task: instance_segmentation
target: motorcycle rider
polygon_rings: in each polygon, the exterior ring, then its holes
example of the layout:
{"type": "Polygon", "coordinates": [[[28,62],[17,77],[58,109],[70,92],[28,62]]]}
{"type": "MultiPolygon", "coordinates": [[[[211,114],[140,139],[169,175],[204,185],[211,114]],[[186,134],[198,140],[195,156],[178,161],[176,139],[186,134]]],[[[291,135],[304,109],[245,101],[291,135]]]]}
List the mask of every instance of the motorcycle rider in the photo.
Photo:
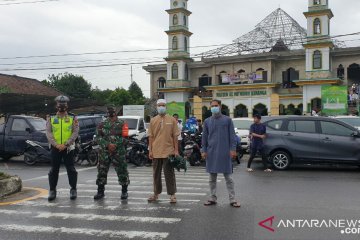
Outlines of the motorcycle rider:
{"type": "Polygon", "coordinates": [[[79,132],[79,124],[77,118],[67,112],[69,99],[68,97],[63,95],[55,98],[57,111],[56,115],[49,117],[47,121],[47,128],[46,135],[51,146],[51,155],[52,159],[51,164],[51,169],[49,173],[49,181],[50,189],[48,199],[49,202],[55,200],[57,194],[56,189],[58,181],[60,165],[63,159],[67,171],[69,183],[71,187],[70,194],[70,199],[74,201],[77,197],[77,178],[78,174],[74,165],[74,151],[75,147],[74,144],[79,132]]]}
{"type": "Polygon", "coordinates": [[[107,107],[107,119],[99,124],[97,128],[96,140],[100,147],[98,170],[98,173],[96,183],[98,186],[97,194],[93,197],[96,200],[102,199],[105,195],[104,193],[107,182],[107,177],[109,169],[111,163],[113,163],[116,172],[118,177],[118,181],[121,186],[122,184],[122,190],[121,199],[125,201],[128,197],[128,186],[130,182],[129,178],[129,174],[127,168],[127,164],[125,156],[126,154],[124,138],[128,136],[128,127],[126,123],[122,120],[118,119],[115,109],[115,106],[111,105],[107,107]]]}

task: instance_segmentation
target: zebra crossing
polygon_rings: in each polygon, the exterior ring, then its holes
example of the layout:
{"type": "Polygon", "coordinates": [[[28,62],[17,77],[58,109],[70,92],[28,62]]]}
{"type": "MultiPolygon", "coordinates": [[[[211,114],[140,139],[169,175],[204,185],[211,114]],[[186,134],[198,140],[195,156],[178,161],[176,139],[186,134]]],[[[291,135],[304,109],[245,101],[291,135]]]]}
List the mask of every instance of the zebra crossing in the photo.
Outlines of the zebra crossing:
{"type": "MultiPolygon", "coordinates": [[[[176,205],[171,205],[165,191],[161,194],[159,202],[148,204],[147,199],[152,192],[152,169],[147,167],[141,168],[129,168],[130,176],[129,197],[128,201],[120,201],[121,188],[118,184],[116,175],[113,173],[109,174],[108,181],[105,192],[105,198],[100,201],[94,201],[93,196],[96,192],[97,187],[95,184],[96,172],[95,168],[86,179],[79,175],[78,192],[78,199],[74,201],[69,200],[69,190],[65,182],[58,187],[58,198],[53,202],[49,203],[45,198],[24,202],[0,208],[0,239],[23,239],[25,233],[27,239],[87,239],[91,236],[91,239],[149,239],[154,240],[171,239],[171,230],[184,219],[188,213],[205,200],[208,193],[208,176],[203,168],[190,168],[187,173],[176,173],[178,191],[177,196],[178,201],[176,205]],[[92,174],[93,178],[89,178],[92,174]]],[[[219,176],[218,182],[224,180],[219,176]]]]}

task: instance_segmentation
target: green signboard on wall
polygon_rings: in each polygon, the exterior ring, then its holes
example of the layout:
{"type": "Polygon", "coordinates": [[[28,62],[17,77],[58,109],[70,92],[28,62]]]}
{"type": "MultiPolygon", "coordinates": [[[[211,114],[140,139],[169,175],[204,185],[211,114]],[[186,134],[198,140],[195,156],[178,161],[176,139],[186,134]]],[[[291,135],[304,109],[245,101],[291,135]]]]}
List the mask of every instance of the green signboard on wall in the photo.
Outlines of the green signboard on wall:
{"type": "Polygon", "coordinates": [[[342,115],[347,114],[348,110],[347,99],[347,87],[345,86],[322,86],[322,113],[329,116],[342,115]]]}
{"type": "Polygon", "coordinates": [[[184,122],[185,122],[185,103],[177,102],[171,102],[167,104],[167,112],[171,117],[174,114],[178,114],[180,119],[184,122]]]}

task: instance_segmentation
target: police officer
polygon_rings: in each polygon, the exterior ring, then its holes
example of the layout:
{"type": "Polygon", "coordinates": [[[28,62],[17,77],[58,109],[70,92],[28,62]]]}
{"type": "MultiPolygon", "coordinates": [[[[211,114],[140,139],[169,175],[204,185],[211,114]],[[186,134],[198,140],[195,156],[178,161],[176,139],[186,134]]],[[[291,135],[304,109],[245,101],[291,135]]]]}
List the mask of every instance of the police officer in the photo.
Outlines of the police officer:
{"type": "Polygon", "coordinates": [[[63,159],[67,171],[69,183],[71,188],[70,193],[70,199],[73,200],[77,198],[77,176],[78,174],[74,166],[74,151],[75,147],[74,143],[79,134],[79,126],[77,118],[74,116],[67,113],[69,98],[65,96],[59,96],[55,98],[57,111],[56,115],[50,116],[47,120],[47,130],[46,134],[49,142],[51,145],[51,154],[52,158],[51,165],[51,169],[49,173],[49,181],[50,189],[48,198],[49,202],[55,200],[56,196],[56,189],[58,181],[60,165],[63,159]]]}
{"type": "Polygon", "coordinates": [[[100,123],[97,128],[97,132],[96,136],[97,142],[100,147],[99,161],[98,168],[98,173],[96,183],[98,185],[98,189],[97,193],[94,197],[95,201],[101,199],[106,195],[104,193],[107,182],[107,177],[109,169],[111,163],[113,164],[118,177],[118,181],[121,186],[122,184],[122,190],[121,199],[125,201],[128,197],[128,186],[130,182],[127,167],[127,163],[125,157],[125,139],[128,135],[128,129],[127,125],[122,120],[118,119],[114,105],[107,106],[107,112],[108,116],[106,120],[100,123]]]}

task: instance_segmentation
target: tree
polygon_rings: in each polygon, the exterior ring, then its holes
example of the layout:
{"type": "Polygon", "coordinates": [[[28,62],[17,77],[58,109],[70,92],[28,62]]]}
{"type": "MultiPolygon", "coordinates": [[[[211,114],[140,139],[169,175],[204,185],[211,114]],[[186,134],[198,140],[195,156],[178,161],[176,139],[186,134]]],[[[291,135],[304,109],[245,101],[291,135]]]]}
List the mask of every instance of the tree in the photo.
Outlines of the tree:
{"type": "Polygon", "coordinates": [[[90,83],[83,78],[83,76],[71,74],[72,73],[65,73],[63,74],[54,75],[54,74],[48,76],[48,80],[44,80],[43,83],[57,89],[58,91],[63,92],[63,93],[72,97],[81,98],[90,98],[91,96],[91,83],[90,83]]]}
{"type": "Polygon", "coordinates": [[[138,105],[143,105],[145,102],[145,98],[141,89],[136,82],[132,82],[130,86],[129,87],[128,92],[130,96],[131,100],[131,104],[138,105]]]}
{"type": "Polygon", "coordinates": [[[91,98],[97,101],[98,103],[99,104],[104,105],[108,103],[110,97],[113,92],[113,90],[108,89],[104,90],[100,90],[97,86],[95,89],[92,89],[91,94],[91,98]]]}
{"type": "Polygon", "coordinates": [[[131,98],[129,93],[126,89],[122,88],[118,88],[113,91],[108,99],[108,102],[116,105],[117,106],[129,105],[131,102],[131,98]]]}

